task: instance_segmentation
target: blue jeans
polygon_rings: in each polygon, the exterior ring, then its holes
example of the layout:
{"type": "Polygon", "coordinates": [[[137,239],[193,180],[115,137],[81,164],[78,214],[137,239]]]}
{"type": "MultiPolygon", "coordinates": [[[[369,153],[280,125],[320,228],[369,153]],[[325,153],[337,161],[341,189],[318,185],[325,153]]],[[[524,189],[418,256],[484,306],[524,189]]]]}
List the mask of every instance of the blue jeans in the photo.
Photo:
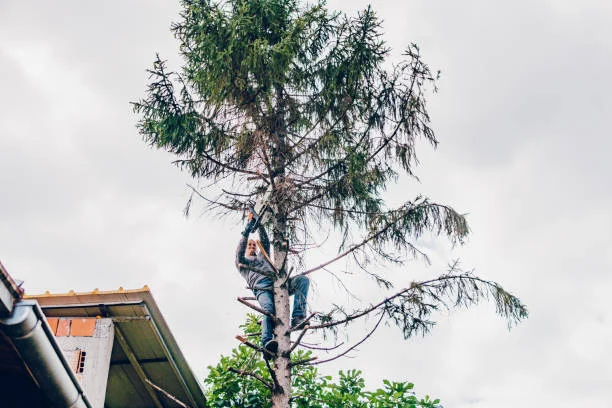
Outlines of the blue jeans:
{"type": "MultiPolygon", "coordinates": [[[[294,300],[292,314],[292,320],[300,320],[306,317],[306,303],[309,286],[309,279],[305,276],[297,276],[289,279],[289,295],[294,295],[294,300]]],[[[270,314],[275,315],[275,310],[273,294],[273,283],[270,278],[264,277],[257,282],[256,287],[253,291],[262,309],[270,314]]],[[[274,320],[268,316],[264,316],[262,326],[262,345],[264,345],[273,338],[274,320]]]]}

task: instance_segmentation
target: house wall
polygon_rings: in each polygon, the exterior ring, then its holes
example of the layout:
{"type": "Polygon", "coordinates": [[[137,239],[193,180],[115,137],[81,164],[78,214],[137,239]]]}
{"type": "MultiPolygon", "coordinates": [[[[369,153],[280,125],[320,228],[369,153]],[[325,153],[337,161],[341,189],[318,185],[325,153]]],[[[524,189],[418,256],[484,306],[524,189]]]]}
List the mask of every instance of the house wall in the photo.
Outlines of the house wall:
{"type": "Polygon", "coordinates": [[[110,361],[114,337],[114,328],[111,318],[63,318],[55,319],[51,318],[47,320],[55,334],[57,342],[94,408],[103,408],[110,365],[110,361]]]}

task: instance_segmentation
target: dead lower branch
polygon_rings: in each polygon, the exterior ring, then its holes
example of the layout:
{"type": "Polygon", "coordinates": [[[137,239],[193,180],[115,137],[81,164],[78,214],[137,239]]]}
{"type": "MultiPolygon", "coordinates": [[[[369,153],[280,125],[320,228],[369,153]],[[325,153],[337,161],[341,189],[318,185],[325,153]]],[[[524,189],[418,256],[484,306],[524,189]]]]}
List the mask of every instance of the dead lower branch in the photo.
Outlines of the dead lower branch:
{"type": "Polygon", "coordinates": [[[256,373],[243,370],[239,370],[229,366],[228,370],[237,374],[245,376],[250,376],[258,380],[259,381],[269,389],[272,391],[274,390],[274,385],[270,383],[257,374],[256,373]]]}
{"type": "Polygon", "coordinates": [[[247,340],[242,336],[236,334],[235,338],[247,346],[255,350],[265,354],[271,357],[274,357],[274,354],[263,348],[258,346],[251,342],[247,340]]]}
{"type": "Polygon", "coordinates": [[[274,383],[275,389],[279,388],[280,386],[275,372],[273,367],[270,366],[270,362],[268,359],[264,359],[266,366],[271,377],[274,383]]]}
{"type": "Polygon", "coordinates": [[[211,208],[214,208],[214,206],[218,206],[226,209],[227,210],[234,211],[239,210],[242,208],[241,207],[229,205],[221,202],[217,200],[212,200],[206,197],[201,193],[194,187],[189,184],[186,185],[197,195],[202,199],[207,202],[211,205],[211,208]]]}
{"type": "Polygon", "coordinates": [[[302,347],[310,350],[325,351],[332,351],[344,345],[344,341],[334,346],[330,347],[320,347],[309,344],[303,343],[303,342],[299,345],[302,347]]]}
{"type": "Polygon", "coordinates": [[[260,313],[273,319],[276,324],[281,324],[282,322],[274,315],[270,313],[255,305],[254,305],[240,297],[236,299],[241,303],[260,313]]]}
{"type": "Polygon", "coordinates": [[[288,330],[287,333],[288,334],[293,331],[296,331],[301,330],[301,325],[303,328],[307,328],[309,327],[304,327],[304,324],[308,324],[308,323],[312,318],[318,314],[318,312],[313,312],[307,317],[299,324],[298,323],[297,327],[293,327],[288,330]]]}
{"type": "Polygon", "coordinates": [[[291,347],[287,354],[288,357],[300,343],[302,339],[308,330],[308,328],[304,328],[301,332],[300,334],[293,345],[291,347]]]}

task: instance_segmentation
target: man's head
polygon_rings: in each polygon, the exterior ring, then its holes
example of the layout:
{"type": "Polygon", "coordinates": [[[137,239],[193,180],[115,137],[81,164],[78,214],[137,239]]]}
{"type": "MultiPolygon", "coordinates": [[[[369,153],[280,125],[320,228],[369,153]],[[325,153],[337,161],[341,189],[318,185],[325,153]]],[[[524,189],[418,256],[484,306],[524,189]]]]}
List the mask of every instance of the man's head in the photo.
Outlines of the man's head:
{"type": "Polygon", "coordinates": [[[246,256],[252,257],[250,256],[256,256],[257,250],[256,240],[249,239],[247,243],[246,254],[246,256]]]}

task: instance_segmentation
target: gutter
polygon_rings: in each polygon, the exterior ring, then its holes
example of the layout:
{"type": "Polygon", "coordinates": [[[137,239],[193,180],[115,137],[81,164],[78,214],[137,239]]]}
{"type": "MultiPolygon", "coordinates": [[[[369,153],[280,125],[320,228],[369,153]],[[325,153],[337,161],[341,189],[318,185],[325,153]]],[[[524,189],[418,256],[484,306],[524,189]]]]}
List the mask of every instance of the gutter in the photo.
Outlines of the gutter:
{"type": "Polygon", "coordinates": [[[51,331],[37,302],[32,300],[23,300],[15,303],[11,315],[5,318],[0,318],[0,329],[9,337],[43,393],[54,407],[65,408],[92,408],[82,388],[68,364],[51,331]]]}

